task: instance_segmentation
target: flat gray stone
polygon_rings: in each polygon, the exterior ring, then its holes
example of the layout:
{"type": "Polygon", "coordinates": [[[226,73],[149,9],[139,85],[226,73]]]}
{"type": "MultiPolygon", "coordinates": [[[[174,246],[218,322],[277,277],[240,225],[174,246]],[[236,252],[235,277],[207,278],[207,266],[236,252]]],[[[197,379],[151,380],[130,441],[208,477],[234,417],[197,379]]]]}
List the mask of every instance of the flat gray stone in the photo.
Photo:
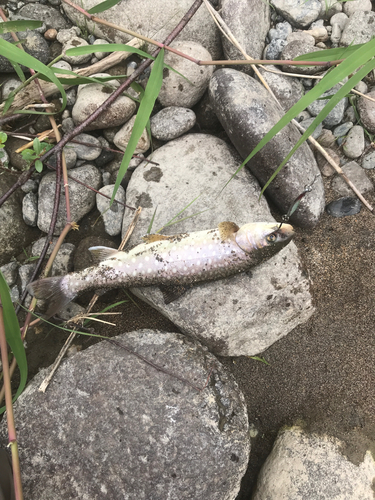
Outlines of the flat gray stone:
{"type": "Polygon", "coordinates": [[[279,14],[294,26],[302,29],[306,28],[320,16],[321,4],[319,0],[309,0],[301,2],[298,0],[272,0],[271,3],[279,14]]]}
{"type": "MultiPolygon", "coordinates": [[[[130,120],[125,123],[115,135],[113,139],[114,144],[121,150],[125,151],[129,142],[133,129],[136,118],[134,115],[130,120]]],[[[146,127],[142,133],[141,137],[139,139],[135,149],[134,154],[144,153],[150,148],[151,144],[146,127]]]]}
{"type": "Polygon", "coordinates": [[[174,139],[189,131],[195,124],[196,118],[195,112],[187,108],[171,106],[163,109],[152,117],[150,118],[151,135],[160,140],[166,141],[174,139]]]}
{"type": "Polygon", "coordinates": [[[360,157],[363,153],[365,146],[365,140],[363,127],[359,125],[354,125],[350,130],[347,136],[346,141],[343,147],[343,152],[348,158],[353,159],[360,157]]]}
{"type": "MultiPolygon", "coordinates": [[[[253,0],[223,0],[221,4],[221,16],[239,43],[248,55],[256,59],[261,59],[265,44],[265,38],[270,28],[270,7],[268,2],[253,0]]],[[[243,55],[229,42],[225,36],[222,36],[222,41],[225,58],[234,60],[239,59],[244,59],[243,55]]],[[[240,67],[243,71],[252,73],[252,68],[249,65],[240,67]]]]}
{"type": "Polygon", "coordinates": [[[32,4],[25,5],[18,11],[17,18],[30,19],[37,20],[41,20],[46,24],[47,29],[51,28],[55,28],[57,30],[68,28],[69,24],[66,20],[60,13],[57,9],[54,8],[47,5],[43,5],[38,3],[37,3],[30,5],[32,4]]]}
{"type": "Polygon", "coordinates": [[[60,247],[58,252],[52,265],[51,272],[51,276],[60,276],[65,275],[73,270],[73,260],[75,249],[75,245],[71,243],[63,243],[60,247]]]}
{"type": "MultiPolygon", "coordinates": [[[[53,500],[68,499],[99,500],[106,498],[113,500],[166,500],[186,500],[202,498],[213,500],[235,500],[248,462],[250,446],[246,405],[242,394],[233,378],[212,354],[179,334],[145,330],[118,335],[115,340],[149,359],[154,363],[202,388],[209,377],[209,384],[200,391],[173,377],[157,370],[118,346],[106,342],[102,342],[65,360],[56,373],[46,393],[39,392],[38,388],[48,370],[44,370],[35,377],[14,405],[20,456],[24,496],[29,500],[53,500]]],[[[2,441],[7,442],[6,424],[3,420],[0,430],[2,441]]]]}
{"type": "Polygon", "coordinates": [[[73,65],[78,65],[83,64],[87,62],[92,58],[91,54],[84,54],[76,56],[70,56],[65,54],[67,50],[75,48],[89,45],[82,37],[74,36],[66,42],[63,46],[62,52],[64,60],[73,65]]]}
{"type": "Polygon", "coordinates": [[[346,15],[350,17],[351,16],[356,12],[363,11],[371,11],[372,9],[372,5],[371,0],[350,0],[349,2],[345,2],[343,5],[343,10],[346,15]]]}
{"type": "MultiPolygon", "coordinates": [[[[343,166],[342,170],[353,183],[362,194],[366,193],[374,189],[373,184],[367,176],[364,170],[355,161],[351,161],[343,166]]],[[[339,176],[338,176],[333,179],[332,183],[332,187],[336,192],[342,196],[352,196],[353,192],[344,180],[339,176]]]]}
{"type": "Polygon", "coordinates": [[[24,197],[22,203],[22,212],[23,218],[26,224],[35,228],[37,224],[38,212],[38,198],[36,194],[32,192],[28,192],[24,197]]]}
{"type": "Polygon", "coordinates": [[[333,26],[335,24],[337,24],[342,32],[344,29],[349,19],[347,15],[345,13],[341,12],[333,15],[330,20],[330,24],[333,26]]]}
{"type": "MultiPolygon", "coordinates": [[[[72,117],[76,126],[84,121],[102,105],[114,91],[100,84],[93,83],[79,87],[76,101],[72,110],[72,117]]],[[[122,125],[130,119],[135,112],[136,108],[135,102],[128,97],[121,95],[116,100],[116,101],[88,126],[84,128],[86,131],[107,128],[122,125]]],[[[116,88],[121,84],[116,80],[112,80],[108,83],[116,88]]],[[[108,74],[100,74],[100,76],[111,76],[108,74]]],[[[99,75],[91,75],[94,77],[99,75]]]]}
{"type": "Polygon", "coordinates": [[[66,147],[71,149],[75,151],[77,158],[81,160],[92,161],[99,157],[102,150],[100,141],[95,137],[88,134],[83,133],[78,135],[74,138],[75,142],[68,143],[66,147]],[[79,144],[79,142],[87,144],[79,144]]]}
{"type": "MultiPolygon", "coordinates": [[[[357,108],[363,125],[371,134],[375,133],[375,102],[369,100],[363,97],[359,97],[357,104],[357,108]]],[[[373,99],[375,98],[375,90],[368,92],[367,96],[373,99]]],[[[374,18],[374,24],[375,22],[375,16],[374,18]]]]}
{"type": "MultiPolygon", "coordinates": [[[[143,163],[134,171],[127,190],[127,203],[131,206],[142,206],[143,210],[129,243],[129,247],[141,242],[141,238],[146,232],[156,209],[155,217],[151,232],[160,231],[165,234],[174,234],[214,228],[222,221],[232,221],[240,226],[251,221],[273,221],[264,197],[258,202],[260,188],[252,176],[245,168],[221,191],[242,162],[236,152],[223,141],[213,136],[202,134],[190,134],[169,142],[154,152],[151,158],[158,166],[143,163]],[[167,223],[197,197],[196,201],[176,218],[185,220],[162,229],[167,223]]],[[[166,305],[159,287],[136,288],[131,290],[167,317],[185,333],[197,338],[216,354],[231,356],[258,354],[290,331],[298,324],[307,320],[313,311],[307,278],[302,276],[296,248],[293,241],[278,254],[262,264],[234,277],[200,284],[187,291],[182,297],[166,305]]],[[[130,209],[125,209],[123,232],[127,229],[133,215],[130,209]]]]}
{"type": "MultiPolygon", "coordinates": [[[[112,7],[100,13],[100,17],[105,20],[161,42],[169,35],[192,5],[191,0],[181,0],[174,2],[167,0],[122,0],[112,7]]],[[[220,33],[206,7],[202,5],[176,39],[181,41],[186,40],[197,42],[204,46],[214,58],[218,59],[221,53],[220,33]]],[[[91,22],[74,8],[63,2],[62,7],[70,19],[78,26],[85,26],[89,33],[93,33],[97,37],[116,43],[127,43],[134,37],[110,27],[91,22]]],[[[97,5],[99,0],[83,0],[79,5],[88,10],[97,5]]],[[[156,48],[150,44],[145,44],[144,50],[150,53],[156,48]]]]}
{"type": "MultiPolygon", "coordinates": [[[[38,215],[38,226],[41,231],[48,232],[52,215],[55,195],[56,177],[55,173],[48,173],[42,179],[39,188],[38,215]]],[[[95,205],[95,193],[82,184],[69,180],[70,205],[72,221],[79,222],[95,205]]],[[[92,165],[87,165],[70,170],[70,175],[83,183],[96,189],[99,189],[101,185],[101,175],[99,170],[92,165]]],[[[61,196],[56,225],[54,234],[60,234],[66,223],[66,205],[63,186],[61,186],[61,196]]]]}
{"type": "MultiPolygon", "coordinates": [[[[215,72],[209,87],[211,102],[217,115],[229,137],[244,160],[266,134],[283,116],[283,112],[260,83],[249,76],[232,69],[220,69],[215,72]]],[[[307,144],[303,144],[292,157],[267,189],[267,194],[283,213],[287,213],[294,200],[314,178],[319,172],[313,155],[307,144]]],[[[258,153],[248,164],[251,171],[257,178],[262,187],[282,162],[290,150],[292,144],[296,144],[301,135],[293,125],[289,124],[258,153]]],[[[311,226],[315,225],[324,209],[324,191],[322,182],[320,178],[315,184],[311,196],[305,198],[293,216],[292,221],[298,225],[311,226]]]]}
{"type": "MultiPolygon", "coordinates": [[[[115,199],[112,205],[110,207],[110,199],[104,197],[99,194],[96,194],[96,203],[98,209],[102,215],[106,233],[112,236],[120,235],[124,211],[125,195],[125,189],[120,185],[116,193],[115,199]],[[117,203],[119,200],[122,204],[117,203]]],[[[98,191],[111,198],[113,193],[114,185],[110,184],[103,187],[98,191]]]]}
{"type": "Polygon", "coordinates": [[[15,284],[17,279],[18,273],[19,264],[15,261],[13,261],[0,267],[0,270],[3,275],[3,276],[9,287],[11,287],[15,284]]]}
{"type": "Polygon", "coordinates": [[[365,169],[374,169],[375,167],[375,151],[371,151],[371,152],[365,155],[362,160],[362,167],[365,169]]]}
{"type": "Polygon", "coordinates": [[[367,451],[362,461],[358,464],[352,463],[341,451],[345,444],[330,436],[310,434],[297,427],[293,427],[279,433],[272,451],[262,468],[258,478],[257,485],[253,500],[303,500],[307,499],[332,500],[372,500],[374,495],[373,488],[375,477],[375,464],[370,451],[367,451]]]}
{"type": "MultiPolygon", "coordinates": [[[[287,44],[282,50],[280,57],[280,59],[287,60],[292,60],[299,56],[307,53],[316,52],[322,50],[314,45],[315,41],[313,37],[309,35],[305,35],[302,39],[289,39],[288,36],[287,44]]],[[[321,72],[321,67],[317,66],[302,66],[284,65],[282,68],[283,71],[290,73],[297,73],[305,75],[312,75],[318,72],[321,72]]]]}
{"type": "Polygon", "coordinates": [[[374,37],[375,33],[375,12],[369,12],[357,11],[350,17],[343,31],[340,42],[340,45],[346,46],[366,43],[374,37]]]}
{"type": "MultiPolygon", "coordinates": [[[[50,60],[50,53],[48,44],[41,34],[35,31],[28,31],[24,32],[17,32],[18,39],[23,40],[22,46],[25,52],[36,58],[42,63],[47,64],[50,60]]],[[[0,55],[0,72],[9,73],[15,72],[13,67],[6,58],[0,55]]],[[[0,34],[0,38],[1,38],[13,44],[13,39],[9,33],[0,34]]],[[[30,68],[21,65],[22,70],[28,72],[30,68]]]]}
{"type": "MultiPolygon", "coordinates": [[[[341,123],[343,119],[346,107],[348,103],[348,99],[346,97],[341,99],[337,105],[333,108],[323,121],[323,125],[327,128],[332,128],[341,123]]],[[[323,109],[327,105],[329,101],[324,99],[320,99],[312,102],[307,108],[312,116],[317,116],[323,109]]],[[[342,87],[338,84],[332,88],[321,95],[321,98],[333,95],[342,87]]]]}
{"type": "MultiPolygon", "coordinates": [[[[171,52],[167,51],[164,58],[165,64],[167,64],[183,75],[185,78],[168,69],[164,70],[163,84],[158,96],[158,100],[163,107],[172,106],[176,106],[190,108],[196,104],[203,95],[208,86],[211,77],[214,70],[214,66],[199,66],[194,63],[171,52]]],[[[201,45],[195,42],[189,41],[184,41],[180,42],[173,42],[170,46],[186,54],[199,60],[212,60],[211,54],[201,45]]]]}

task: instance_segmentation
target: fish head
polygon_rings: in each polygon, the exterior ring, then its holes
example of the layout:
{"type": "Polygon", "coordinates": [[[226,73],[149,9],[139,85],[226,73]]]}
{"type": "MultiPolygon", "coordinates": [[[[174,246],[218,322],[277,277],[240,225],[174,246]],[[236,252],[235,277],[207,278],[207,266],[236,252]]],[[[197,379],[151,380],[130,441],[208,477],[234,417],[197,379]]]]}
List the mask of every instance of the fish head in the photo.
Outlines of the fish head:
{"type": "Polygon", "coordinates": [[[238,246],[245,252],[251,254],[260,258],[260,260],[268,258],[275,254],[290,242],[294,235],[294,231],[292,226],[288,224],[281,224],[274,222],[268,223],[256,222],[247,224],[241,227],[235,235],[235,240],[238,246]]]}

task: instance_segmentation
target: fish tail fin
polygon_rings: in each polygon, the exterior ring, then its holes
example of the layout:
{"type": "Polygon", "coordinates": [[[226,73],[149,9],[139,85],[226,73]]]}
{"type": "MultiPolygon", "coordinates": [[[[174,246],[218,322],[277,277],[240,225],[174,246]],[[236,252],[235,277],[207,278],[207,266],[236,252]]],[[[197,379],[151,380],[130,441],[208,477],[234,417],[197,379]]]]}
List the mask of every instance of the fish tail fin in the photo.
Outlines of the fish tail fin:
{"type": "Polygon", "coordinates": [[[72,294],[66,287],[62,287],[62,282],[65,276],[54,277],[45,278],[32,282],[27,287],[27,292],[38,299],[47,300],[49,301],[49,306],[45,316],[48,318],[54,315],[72,300],[75,298],[76,294],[72,294]]]}

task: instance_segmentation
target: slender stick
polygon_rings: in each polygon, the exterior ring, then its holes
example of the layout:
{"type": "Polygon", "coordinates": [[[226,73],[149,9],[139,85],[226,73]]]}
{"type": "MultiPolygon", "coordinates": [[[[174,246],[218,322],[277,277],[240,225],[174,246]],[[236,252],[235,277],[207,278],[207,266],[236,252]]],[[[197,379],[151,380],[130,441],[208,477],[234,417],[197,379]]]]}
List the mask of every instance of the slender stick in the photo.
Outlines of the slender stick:
{"type": "Polygon", "coordinates": [[[23,496],[21,478],[17,439],[14,418],[12,399],[11,383],[11,379],[8,362],[8,355],[6,337],[4,325],[3,308],[0,303],[0,343],[1,357],[3,369],[3,375],[5,391],[6,408],[6,412],[8,431],[9,444],[11,449],[13,474],[16,500],[23,500],[23,496]]]}

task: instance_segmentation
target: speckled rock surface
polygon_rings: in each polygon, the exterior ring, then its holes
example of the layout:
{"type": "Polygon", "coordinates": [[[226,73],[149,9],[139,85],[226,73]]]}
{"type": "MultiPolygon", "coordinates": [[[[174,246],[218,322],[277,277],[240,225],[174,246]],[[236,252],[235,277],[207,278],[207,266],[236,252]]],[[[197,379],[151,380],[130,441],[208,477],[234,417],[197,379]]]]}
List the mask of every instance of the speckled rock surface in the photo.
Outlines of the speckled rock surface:
{"type": "MultiPolygon", "coordinates": [[[[217,115],[232,142],[244,160],[265,135],[279,120],[284,113],[275,103],[264,88],[254,79],[249,76],[232,69],[220,69],[215,72],[210,83],[210,98],[217,115]]],[[[267,193],[280,209],[285,214],[294,200],[303,190],[305,185],[309,184],[319,172],[311,151],[305,143],[298,150],[267,189],[267,193]]],[[[284,159],[290,149],[290,144],[299,141],[300,134],[292,124],[286,127],[261,150],[248,164],[251,171],[257,178],[261,185],[264,185],[284,159]]],[[[311,226],[315,225],[324,209],[324,192],[323,185],[320,180],[315,185],[313,196],[307,197],[301,202],[300,209],[296,212],[292,222],[303,226],[311,226]]]]}
{"type": "MultiPolygon", "coordinates": [[[[212,369],[207,387],[200,391],[177,379],[155,369],[118,346],[103,342],[75,355],[60,366],[46,393],[39,392],[38,388],[45,374],[45,370],[34,378],[15,406],[24,494],[28,500],[54,500],[78,498],[82,500],[122,499],[137,500],[178,500],[204,498],[215,500],[235,500],[247,465],[250,448],[246,407],[243,396],[236,383],[212,354],[178,334],[146,330],[123,334],[115,339],[169,371],[182,377],[198,387],[204,387],[209,374],[212,369]]],[[[7,438],[6,425],[4,420],[1,426],[2,442],[7,438]]]]}
{"type": "Polygon", "coordinates": [[[163,109],[150,119],[151,133],[154,137],[160,140],[166,141],[174,139],[182,135],[191,129],[195,125],[196,117],[195,112],[187,108],[177,107],[172,106],[163,109]]]}
{"type": "MultiPolygon", "coordinates": [[[[195,286],[170,304],[165,304],[162,293],[158,287],[137,288],[131,290],[166,316],[184,332],[197,338],[216,354],[231,356],[244,355],[253,355],[262,351],[293,329],[299,323],[306,321],[313,312],[308,281],[302,274],[296,248],[293,241],[274,257],[249,271],[227,279],[204,283],[195,286]]],[[[259,201],[259,186],[250,173],[244,169],[221,191],[225,184],[242,163],[235,151],[221,140],[213,136],[202,134],[190,134],[169,142],[153,153],[152,158],[159,166],[142,163],[134,172],[127,190],[127,205],[143,207],[142,214],[130,240],[129,247],[138,243],[146,232],[157,206],[152,232],[158,231],[191,202],[198,197],[177,219],[196,215],[164,229],[160,233],[173,234],[214,228],[222,221],[231,220],[240,226],[251,221],[273,221],[264,197],[259,201]]],[[[130,209],[125,209],[123,232],[127,229],[133,215],[130,209]]]]}
{"type": "Polygon", "coordinates": [[[305,29],[314,21],[318,18],[321,8],[320,0],[309,0],[301,2],[298,0],[272,0],[271,4],[272,4],[278,13],[279,13],[294,26],[298,28],[305,29]]]}
{"type": "MultiPolygon", "coordinates": [[[[368,177],[365,170],[359,166],[357,162],[351,161],[343,166],[342,170],[353,183],[362,194],[373,190],[374,187],[371,181],[368,177]]],[[[338,175],[332,180],[332,188],[339,194],[343,196],[351,196],[353,192],[346,182],[338,175]]]]}
{"type": "Polygon", "coordinates": [[[311,499],[332,500],[373,500],[373,483],[375,479],[375,463],[369,450],[359,464],[352,463],[341,451],[343,445],[340,441],[325,435],[321,436],[310,434],[296,426],[281,432],[278,436],[272,451],[262,469],[259,476],[254,500],[303,500],[307,498],[311,499]]]}

